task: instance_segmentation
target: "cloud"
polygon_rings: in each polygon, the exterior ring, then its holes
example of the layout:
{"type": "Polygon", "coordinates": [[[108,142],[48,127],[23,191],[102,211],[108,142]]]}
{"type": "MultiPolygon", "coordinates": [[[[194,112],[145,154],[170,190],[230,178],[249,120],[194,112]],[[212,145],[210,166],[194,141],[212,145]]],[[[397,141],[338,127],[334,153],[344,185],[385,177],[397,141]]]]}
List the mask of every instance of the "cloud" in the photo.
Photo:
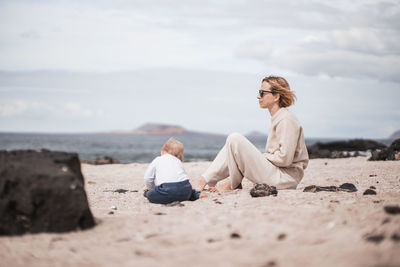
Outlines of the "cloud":
{"type": "Polygon", "coordinates": [[[16,100],[9,103],[1,104],[0,105],[0,116],[3,117],[13,117],[22,115],[26,113],[31,110],[36,110],[41,107],[41,104],[37,102],[28,101],[20,100],[16,100]]]}
{"type": "Polygon", "coordinates": [[[42,38],[41,37],[41,36],[39,32],[34,30],[27,30],[29,31],[25,31],[21,33],[21,37],[23,38],[30,39],[34,40],[42,38]]]}
{"type": "Polygon", "coordinates": [[[325,74],[330,76],[359,77],[371,77],[398,81],[399,71],[394,63],[399,61],[399,44],[400,7],[397,1],[390,0],[380,1],[364,0],[327,2],[322,0],[306,1],[285,0],[278,3],[274,1],[243,0],[223,1],[190,1],[184,4],[179,0],[163,1],[159,0],[145,1],[133,1],[120,0],[111,2],[71,1],[50,1],[28,2],[3,1],[0,11],[0,70],[27,70],[54,69],[86,71],[120,71],[164,67],[254,72],[266,70],[264,64],[291,72],[313,75],[325,74]]]}
{"type": "Polygon", "coordinates": [[[91,110],[86,108],[83,108],[80,104],[71,102],[69,102],[64,104],[64,109],[69,115],[74,116],[83,117],[87,117],[87,118],[91,117],[96,113],[91,110]]]}
{"type": "Polygon", "coordinates": [[[388,30],[377,31],[369,29],[359,28],[351,28],[344,30],[335,30],[327,33],[323,33],[308,35],[295,42],[284,45],[276,45],[268,43],[256,42],[248,42],[243,44],[237,51],[237,56],[244,58],[253,58],[266,64],[279,66],[302,74],[311,75],[327,75],[333,77],[368,78],[400,82],[400,66],[395,62],[400,62],[400,47],[396,44],[400,42],[400,35],[395,35],[395,32],[388,30]]]}

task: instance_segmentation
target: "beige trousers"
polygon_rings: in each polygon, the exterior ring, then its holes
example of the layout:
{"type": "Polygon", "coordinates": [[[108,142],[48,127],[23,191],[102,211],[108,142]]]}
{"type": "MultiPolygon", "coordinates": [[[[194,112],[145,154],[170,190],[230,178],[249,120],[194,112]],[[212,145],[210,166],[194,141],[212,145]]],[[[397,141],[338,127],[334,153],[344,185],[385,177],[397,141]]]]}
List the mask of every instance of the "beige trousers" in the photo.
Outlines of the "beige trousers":
{"type": "Polygon", "coordinates": [[[235,133],[228,136],[225,144],[209,167],[202,176],[204,177],[209,186],[215,186],[217,182],[226,178],[229,177],[232,189],[237,188],[242,181],[244,177],[254,183],[265,183],[271,186],[275,186],[279,189],[295,189],[298,183],[296,180],[287,174],[281,169],[270,162],[250,141],[240,134],[235,133]]]}

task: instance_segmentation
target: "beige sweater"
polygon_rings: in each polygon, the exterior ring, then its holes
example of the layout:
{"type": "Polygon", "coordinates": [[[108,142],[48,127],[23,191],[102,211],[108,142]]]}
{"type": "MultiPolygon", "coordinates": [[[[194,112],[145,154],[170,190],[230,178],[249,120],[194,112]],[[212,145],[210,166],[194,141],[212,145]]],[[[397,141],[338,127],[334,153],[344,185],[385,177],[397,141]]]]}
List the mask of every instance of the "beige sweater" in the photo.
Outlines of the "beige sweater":
{"type": "Polygon", "coordinates": [[[271,117],[271,126],[266,146],[266,152],[265,157],[276,166],[281,168],[282,171],[299,181],[304,175],[304,169],[307,167],[309,159],[307,149],[305,144],[303,130],[299,122],[292,112],[285,108],[281,108],[271,117]]]}

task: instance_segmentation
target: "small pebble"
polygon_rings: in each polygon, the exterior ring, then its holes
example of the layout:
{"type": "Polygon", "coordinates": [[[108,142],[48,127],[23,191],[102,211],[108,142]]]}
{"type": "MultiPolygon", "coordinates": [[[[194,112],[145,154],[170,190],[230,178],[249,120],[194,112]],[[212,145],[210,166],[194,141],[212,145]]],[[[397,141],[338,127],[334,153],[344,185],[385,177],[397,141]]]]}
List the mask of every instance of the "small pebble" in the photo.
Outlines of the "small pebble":
{"type": "Polygon", "coordinates": [[[382,225],[390,222],[390,219],[388,218],[386,218],[382,221],[382,225]]]}
{"type": "Polygon", "coordinates": [[[285,239],[286,238],[286,234],[284,233],[282,233],[278,235],[277,239],[280,241],[285,239]]]}
{"type": "Polygon", "coordinates": [[[111,206],[110,209],[115,210],[117,210],[117,207],[115,206],[111,206]]]}
{"type": "Polygon", "coordinates": [[[400,242],[400,235],[396,233],[394,233],[391,237],[391,239],[395,242],[400,242]]]}
{"type": "Polygon", "coordinates": [[[271,260],[272,261],[267,262],[264,266],[263,264],[263,267],[273,267],[277,266],[276,262],[271,260]]]}
{"type": "Polygon", "coordinates": [[[377,194],[375,190],[369,189],[368,189],[362,194],[365,195],[376,195],[377,194]]]}
{"type": "Polygon", "coordinates": [[[237,239],[241,238],[240,234],[239,234],[235,232],[233,233],[231,233],[230,237],[233,239],[237,239]]]}
{"type": "Polygon", "coordinates": [[[400,214],[400,207],[398,206],[385,206],[384,209],[386,213],[394,215],[396,214],[400,214]]]}
{"type": "Polygon", "coordinates": [[[381,243],[384,239],[385,237],[382,235],[369,235],[365,237],[366,241],[372,242],[377,244],[381,243]]]}

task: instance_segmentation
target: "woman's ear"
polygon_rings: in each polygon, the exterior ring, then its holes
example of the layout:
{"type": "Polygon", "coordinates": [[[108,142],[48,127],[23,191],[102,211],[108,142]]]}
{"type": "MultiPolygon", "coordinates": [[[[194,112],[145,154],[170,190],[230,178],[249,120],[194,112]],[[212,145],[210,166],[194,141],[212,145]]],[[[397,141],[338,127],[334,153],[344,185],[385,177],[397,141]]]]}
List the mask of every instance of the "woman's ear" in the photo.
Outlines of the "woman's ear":
{"type": "Polygon", "coordinates": [[[274,99],[274,102],[278,102],[279,104],[280,96],[281,98],[280,94],[275,94],[273,95],[274,99]]]}

